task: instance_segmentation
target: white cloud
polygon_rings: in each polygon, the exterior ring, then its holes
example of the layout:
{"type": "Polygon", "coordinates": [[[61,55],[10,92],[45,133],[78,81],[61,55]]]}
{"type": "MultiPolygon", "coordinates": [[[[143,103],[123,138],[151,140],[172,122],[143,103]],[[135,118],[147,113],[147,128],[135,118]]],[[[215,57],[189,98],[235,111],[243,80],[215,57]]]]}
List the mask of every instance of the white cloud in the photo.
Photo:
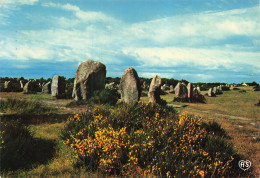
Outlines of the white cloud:
{"type": "MultiPolygon", "coordinates": [[[[201,13],[170,17],[137,23],[133,24],[121,21],[102,12],[89,11],[85,11],[77,6],[69,4],[64,4],[46,3],[42,6],[53,8],[57,8],[72,12],[72,16],[47,16],[55,25],[48,29],[36,30],[24,30],[19,32],[18,38],[23,40],[17,44],[11,43],[9,48],[5,47],[0,53],[0,59],[15,58],[18,60],[28,60],[33,59],[63,61],[74,61],[78,62],[91,59],[100,61],[106,64],[113,65],[121,65],[131,63],[133,59],[135,63],[143,69],[152,67],[155,69],[159,67],[166,68],[176,68],[184,66],[193,66],[194,70],[207,69],[219,69],[223,67],[229,70],[236,71],[243,70],[244,65],[256,66],[256,71],[260,69],[260,53],[256,52],[260,39],[260,24],[257,19],[259,15],[259,11],[258,7],[220,12],[205,12],[201,13]],[[247,38],[253,42],[247,48],[242,41],[235,44],[226,44],[222,42],[233,36],[240,36],[247,38]],[[12,46],[20,46],[17,50],[12,46]]],[[[206,74],[202,74],[198,71],[194,76],[198,77],[204,80],[211,79],[212,75],[206,74]]],[[[161,77],[170,77],[173,71],[159,71],[161,77]]],[[[145,71],[140,75],[152,77],[157,71],[145,71]]],[[[31,1],[27,0],[28,4],[36,1],[31,1]]]]}
{"type": "Polygon", "coordinates": [[[14,54],[16,55],[16,59],[21,60],[37,59],[40,60],[45,59],[43,60],[51,59],[52,55],[52,51],[49,50],[44,48],[34,47],[25,45],[23,46],[19,46],[15,49],[14,54]]]}
{"type": "Polygon", "coordinates": [[[166,48],[149,48],[129,49],[125,49],[124,52],[127,55],[131,55],[136,56],[136,58],[142,61],[143,67],[154,67],[158,66],[163,67],[179,67],[177,66],[189,67],[193,66],[194,68],[213,69],[218,69],[224,67],[227,69],[235,71],[238,70],[237,66],[242,66],[245,64],[251,65],[260,68],[260,61],[259,63],[260,54],[255,52],[238,52],[221,50],[209,49],[202,49],[182,48],[168,47],[166,48]]]}
{"type": "Polygon", "coordinates": [[[249,8],[237,10],[233,10],[221,12],[204,12],[196,14],[192,14],[176,16],[144,22],[134,24],[131,29],[137,38],[144,38],[149,39],[162,44],[167,43],[175,44],[184,43],[188,45],[199,45],[207,43],[213,40],[221,40],[225,39],[230,36],[237,35],[260,36],[260,24],[258,18],[260,15],[259,7],[252,7],[254,8],[249,8]]]}
{"type": "Polygon", "coordinates": [[[0,5],[2,4],[3,5],[9,4],[20,5],[32,5],[40,0],[1,0],[0,5]]]}

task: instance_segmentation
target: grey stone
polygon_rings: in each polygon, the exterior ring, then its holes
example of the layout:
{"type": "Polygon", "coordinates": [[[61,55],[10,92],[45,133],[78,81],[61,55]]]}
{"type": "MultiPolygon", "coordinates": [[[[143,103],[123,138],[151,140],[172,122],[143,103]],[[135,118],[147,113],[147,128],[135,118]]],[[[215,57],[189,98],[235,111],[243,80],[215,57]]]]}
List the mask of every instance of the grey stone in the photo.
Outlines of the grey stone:
{"type": "Polygon", "coordinates": [[[215,96],[215,93],[214,93],[212,88],[211,87],[208,91],[208,96],[210,97],[215,96]]]}
{"type": "Polygon", "coordinates": [[[24,93],[35,92],[35,86],[34,82],[30,81],[29,81],[24,85],[23,90],[24,93]]]}
{"type": "Polygon", "coordinates": [[[188,93],[186,85],[184,83],[178,82],[178,83],[175,88],[175,98],[177,98],[184,99],[188,97],[188,93]]]}
{"type": "Polygon", "coordinates": [[[139,101],[141,96],[141,86],[139,78],[137,73],[134,68],[130,67],[124,72],[121,78],[119,89],[120,89],[121,96],[121,100],[124,102],[129,103],[139,101]]]}
{"type": "Polygon", "coordinates": [[[9,89],[11,85],[11,81],[5,81],[4,86],[5,89],[9,89]]]}
{"type": "Polygon", "coordinates": [[[105,85],[105,88],[110,89],[116,88],[116,86],[115,82],[111,82],[111,83],[105,85]]]}
{"type": "Polygon", "coordinates": [[[42,93],[50,94],[51,92],[51,81],[48,82],[43,84],[42,91],[42,93]]]}
{"type": "Polygon", "coordinates": [[[162,87],[161,85],[161,90],[164,91],[166,91],[166,86],[164,84],[162,87]]]}
{"type": "Polygon", "coordinates": [[[200,94],[201,89],[200,91],[200,86],[197,86],[197,89],[200,94]]]}
{"type": "Polygon", "coordinates": [[[56,97],[64,93],[65,93],[65,78],[58,75],[55,75],[52,80],[51,87],[51,95],[55,97],[56,97]]]}
{"type": "Polygon", "coordinates": [[[173,93],[174,91],[174,86],[172,85],[170,85],[170,91],[168,92],[173,93]]]}
{"type": "Polygon", "coordinates": [[[24,86],[24,81],[22,80],[20,80],[20,87],[23,88],[24,86]]]}
{"type": "Polygon", "coordinates": [[[193,98],[193,85],[190,83],[188,83],[187,88],[188,94],[188,98],[191,99],[193,98]]]}
{"type": "Polygon", "coordinates": [[[193,91],[193,97],[196,102],[198,99],[200,94],[197,88],[194,88],[193,91]]]}
{"type": "Polygon", "coordinates": [[[217,91],[217,87],[213,87],[212,91],[214,95],[214,96],[218,94],[217,91]]]}
{"type": "Polygon", "coordinates": [[[162,83],[161,78],[157,75],[155,75],[152,80],[150,86],[148,96],[149,98],[149,102],[155,103],[159,103],[161,102],[160,93],[160,88],[162,83]]]}
{"type": "Polygon", "coordinates": [[[104,89],[105,87],[106,70],[106,66],[102,63],[97,61],[88,60],[88,61],[81,63],[78,68],[76,72],[72,96],[75,100],[86,100],[93,96],[94,91],[100,91],[104,89]]]}

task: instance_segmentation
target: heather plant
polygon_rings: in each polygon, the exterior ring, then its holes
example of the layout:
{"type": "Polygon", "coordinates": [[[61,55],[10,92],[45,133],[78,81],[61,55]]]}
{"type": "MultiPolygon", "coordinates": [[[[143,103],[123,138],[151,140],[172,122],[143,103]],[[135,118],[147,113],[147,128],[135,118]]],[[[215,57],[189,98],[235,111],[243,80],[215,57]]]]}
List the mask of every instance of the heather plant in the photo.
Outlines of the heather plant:
{"type": "Polygon", "coordinates": [[[133,175],[133,173],[138,175],[173,176],[185,177],[234,176],[240,173],[237,164],[240,157],[234,150],[232,145],[228,144],[220,134],[213,134],[218,133],[223,129],[216,124],[212,123],[206,124],[199,119],[185,114],[178,115],[173,108],[158,105],[150,103],[146,104],[142,103],[128,104],[121,103],[113,107],[102,106],[97,106],[83,114],[76,114],[68,119],[67,123],[61,137],[64,143],[72,148],[78,161],[78,166],[84,166],[88,170],[94,171],[98,170],[109,175],[133,175]]]}

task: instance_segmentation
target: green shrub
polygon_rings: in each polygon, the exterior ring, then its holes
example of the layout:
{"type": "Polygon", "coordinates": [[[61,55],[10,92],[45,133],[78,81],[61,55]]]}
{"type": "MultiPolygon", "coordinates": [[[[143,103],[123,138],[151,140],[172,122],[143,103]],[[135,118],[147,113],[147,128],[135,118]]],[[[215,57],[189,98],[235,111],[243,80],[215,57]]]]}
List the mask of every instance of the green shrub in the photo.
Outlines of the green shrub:
{"type": "Polygon", "coordinates": [[[5,101],[0,102],[0,112],[10,113],[15,114],[38,114],[45,113],[51,111],[51,109],[42,106],[41,103],[34,101],[28,101],[21,99],[20,99],[9,98],[5,101]]]}
{"type": "Polygon", "coordinates": [[[234,176],[246,174],[238,168],[237,164],[240,157],[234,150],[232,145],[228,144],[221,135],[222,129],[217,123],[204,124],[198,119],[185,114],[178,115],[173,108],[152,104],[139,103],[129,104],[120,103],[114,107],[109,107],[104,105],[98,106],[81,115],[77,114],[73,117],[69,118],[66,125],[61,138],[65,144],[69,145],[76,155],[78,162],[78,166],[84,166],[88,170],[94,171],[98,170],[111,175],[143,175],[168,176],[187,177],[234,176]]]}
{"type": "Polygon", "coordinates": [[[115,88],[109,89],[107,88],[101,91],[94,91],[93,95],[87,100],[86,101],[84,100],[73,101],[70,103],[65,106],[67,107],[73,107],[81,105],[102,104],[115,105],[120,97],[120,94],[118,92],[115,88]]]}
{"type": "Polygon", "coordinates": [[[117,102],[120,96],[120,95],[116,89],[115,88],[109,89],[107,88],[101,91],[95,91],[94,94],[89,100],[90,103],[101,104],[115,105],[117,102]]]}
{"type": "Polygon", "coordinates": [[[229,91],[230,89],[230,87],[226,86],[222,86],[222,91],[229,91]]]}
{"type": "Polygon", "coordinates": [[[233,90],[241,90],[238,88],[234,87],[233,90]]]}

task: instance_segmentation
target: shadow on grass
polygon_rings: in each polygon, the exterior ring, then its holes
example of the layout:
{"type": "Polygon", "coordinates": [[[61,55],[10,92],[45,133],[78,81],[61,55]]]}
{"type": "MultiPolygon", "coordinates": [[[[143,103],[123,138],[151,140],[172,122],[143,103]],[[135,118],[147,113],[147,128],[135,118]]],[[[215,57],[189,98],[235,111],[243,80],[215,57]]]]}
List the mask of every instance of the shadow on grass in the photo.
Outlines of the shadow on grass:
{"type": "Polygon", "coordinates": [[[5,148],[1,149],[1,172],[4,171],[15,171],[21,169],[29,169],[33,167],[41,164],[45,164],[54,157],[56,144],[55,141],[51,140],[38,139],[32,138],[24,138],[21,140],[13,140],[13,143],[9,143],[9,145],[5,148]]]}
{"type": "Polygon", "coordinates": [[[37,125],[45,123],[49,123],[51,124],[55,123],[59,123],[67,120],[73,114],[10,114],[8,115],[2,115],[1,118],[2,121],[16,121],[26,125],[29,124],[37,125]]]}
{"type": "MultiPolygon", "coordinates": [[[[55,140],[50,140],[38,138],[34,138],[28,127],[29,124],[34,124],[41,123],[48,117],[41,117],[34,115],[30,116],[26,115],[6,115],[1,117],[1,139],[0,152],[1,156],[0,163],[1,172],[15,171],[21,169],[29,169],[36,166],[40,164],[44,164],[53,158],[56,151],[56,144],[57,144],[55,140]]],[[[60,122],[67,117],[62,117],[54,122],[60,122]]],[[[46,119],[50,122],[53,121],[53,117],[46,119]]]]}

